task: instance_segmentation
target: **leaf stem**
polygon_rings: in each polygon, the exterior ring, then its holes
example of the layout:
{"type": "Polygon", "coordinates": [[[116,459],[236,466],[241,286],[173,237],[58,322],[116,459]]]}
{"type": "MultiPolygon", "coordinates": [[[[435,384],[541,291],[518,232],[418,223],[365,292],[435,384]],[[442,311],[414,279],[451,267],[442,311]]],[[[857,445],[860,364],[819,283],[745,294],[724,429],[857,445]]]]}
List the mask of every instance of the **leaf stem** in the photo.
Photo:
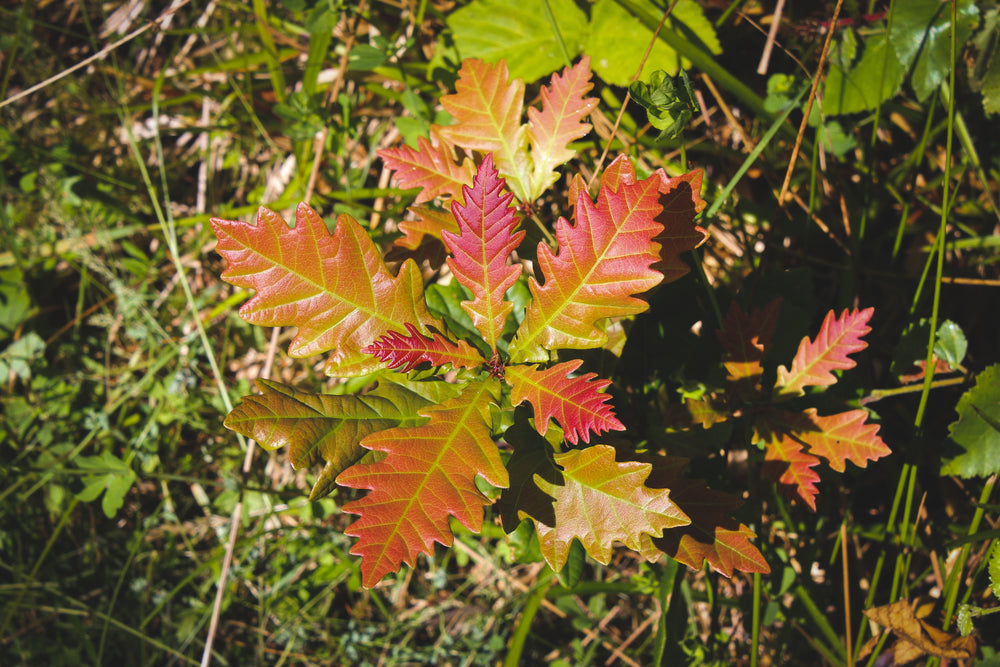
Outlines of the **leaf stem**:
{"type": "Polygon", "coordinates": [[[556,20],[551,8],[549,0],[542,0],[542,5],[547,19],[552,29],[556,42],[560,49],[566,67],[571,67],[571,57],[567,49],[556,20]]]}
{"type": "Polygon", "coordinates": [[[526,604],[517,628],[510,642],[508,653],[504,662],[504,667],[516,667],[520,662],[520,658],[533,621],[554,580],[552,570],[546,567],[539,579],[526,604]]]}

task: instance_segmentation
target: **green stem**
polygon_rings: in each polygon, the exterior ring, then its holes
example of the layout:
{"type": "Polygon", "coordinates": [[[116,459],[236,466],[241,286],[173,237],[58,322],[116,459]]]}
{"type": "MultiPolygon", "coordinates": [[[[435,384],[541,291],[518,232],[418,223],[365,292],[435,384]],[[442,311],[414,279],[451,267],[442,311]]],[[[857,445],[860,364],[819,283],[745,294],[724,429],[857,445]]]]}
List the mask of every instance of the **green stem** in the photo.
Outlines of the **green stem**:
{"type": "Polygon", "coordinates": [[[553,34],[562,54],[564,61],[566,67],[571,67],[571,57],[566,47],[554,14],[551,8],[549,0],[542,0],[542,5],[547,19],[552,29],[553,34]]]}
{"type": "Polygon", "coordinates": [[[515,667],[519,664],[526,640],[530,632],[531,624],[547,594],[548,590],[553,582],[553,574],[551,569],[547,568],[540,577],[525,606],[518,626],[510,642],[508,653],[504,662],[504,667],[515,667]]]}

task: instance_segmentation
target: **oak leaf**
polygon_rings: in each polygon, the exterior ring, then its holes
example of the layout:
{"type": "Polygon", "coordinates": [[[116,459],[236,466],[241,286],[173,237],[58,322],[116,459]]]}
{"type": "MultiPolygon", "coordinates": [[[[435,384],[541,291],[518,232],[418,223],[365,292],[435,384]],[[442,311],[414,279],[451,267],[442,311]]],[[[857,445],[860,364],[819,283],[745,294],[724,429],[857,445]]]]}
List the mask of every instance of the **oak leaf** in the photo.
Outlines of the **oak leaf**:
{"type": "Polygon", "coordinates": [[[616,462],[614,448],[604,445],[597,445],[581,450],[573,450],[555,455],[555,461],[562,469],[562,484],[554,484],[536,474],[535,481],[539,489],[554,498],[555,526],[550,526],[533,517],[544,558],[554,570],[561,571],[566,562],[572,541],[577,539],[590,555],[603,564],[610,562],[614,540],[618,540],[631,549],[640,551],[643,537],[658,537],[666,531],[688,524],[689,519],[672,500],[668,489],[649,488],[644,483],[652,468],[651,464],[634,461],[616,462]]]}
{"type": "Polygon", "coordinates": [[[364,448],[385,453],[385,458],[375,463],[357,463],[340,474],[335,481],[342,486],[369,490],[368,495],[344,505],[343,510],[360,516],[345,532],[358,538],[350,553],[362,556],[362,573],[365,586],[370,587],[404,563],[413,566],[419,553],[431,554],[434,542],[450,547],[454,539],[449,524],[450,516],[473,532],[480,532],[483,520],[483,508],[491,502],[476,486],[475,478],[479,476],[493,487],[504,488],[509,484],[508,473],[490,436],[490,403],[497,399],[499,388],[495,379],[470,382],[459,396],[420,411],[430,421],[420,426],[394,428],[373,433],[360,442],[364,448]]]}
{"type": "Polygon", "coordinates": [[[400,370],[404,372],[411,370],[423,362],[429,362],[433,367],[448,364],[455,368],[474,368],[483,365],[485,361],[476,349],[464,340],[453,342],[438,333],[432,333],[431,337],[422,335],[413,324],[406,323],[407,336],[394,331],[384,335],[363,350],[386,363],[387,367],[400,370]]]}
{"type": "Polygon", "coordinates": [[[460,163],[456,162],[454,145],[440,136],[440,127],[432,126],[429,139],[422,137],[418,138],[418,148],[403,146],[379,150],[378,154],[383,160],[388,168],[392,170],[403,188],[420,188],[413,202],[417,204],[432,200],[438,197],[461,198],[462,187],[471,183],[475,168],[473,161],[466,156],[460,163]]]}
{"type": "Polygon", "coordinates": [[[240,308],[240,316],[250,323],[268,326],[297,326],[299,331],[289,346],[289,355],[300,358],[333,350],[326,363],[326,374],[347,377],[362,375],[377,369],[381,363],[361,350],[379,336],[391,330],[402,330],[407,322],[421,327],[435,323],[424,303],[422,277],[414,261],[404,262],[396,276],[391,275],[366,231],[350,215],[341,215],[332,236],[321,218],[307,204],[297,206],[295,227],[291,229],[279,215],[263,207],[259,210],[256,224],[212,218],[211,223],[218,238],[217,250],[229,263],[221,278],[234,285],[254,289],[257,293],[240,308]]]}
{"type": "Polygon", "coordinates": [[[611,397],[601,391],[611,384],[610,380],[595,379],[597,374],[589,373],[574,377],[569,376],[582,365],[582,360],[572,360],[540,371],[535,365],[513,365],[506,368],[505,376],[511,387],[511,403],[516,406],[527,400],[532,405],[535,416],[535,428],[543,436],[547,433],[549,419],[556,418],[564,432],[564,437],[575,446],[581,439],[589,444],[590,432],[597,434],[611,430],[621,431],[626,429],[614,415],[612,407],[606,403],[611,397]]]}
{"type": "Polygon", "coordinates": [[[869,308],[862,310],[844,311],[839,319],[831,310],[825,318],[814,342],[807,337],[803,339],[793,360],[791,370],[782,365],[778,369],[778,377],[775,389],[778,395],[802,395],[805,386],[826,386],[834,384],[837,380],[831,371],[852,369],[857,363],[848,356],[863,349],[868,345],[860,339],[872,329],[867,325],[875,309],[869,308]]]}

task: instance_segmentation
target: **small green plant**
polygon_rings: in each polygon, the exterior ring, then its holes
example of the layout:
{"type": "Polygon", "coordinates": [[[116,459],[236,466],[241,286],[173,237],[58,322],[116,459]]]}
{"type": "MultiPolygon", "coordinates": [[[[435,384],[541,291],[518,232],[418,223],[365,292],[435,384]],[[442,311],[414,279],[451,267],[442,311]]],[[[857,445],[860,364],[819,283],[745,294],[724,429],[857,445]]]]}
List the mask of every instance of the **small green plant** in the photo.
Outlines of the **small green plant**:
{"type": "MultiPolygon", "coordinates": [[[[741,501],[683,474],[687,461],[608,440],[604,433],[627,430],[608,403],[608,381],[582,372],[578,350],[615,347],[608,326],[647,310],[642,294],[689,271],[679,256],[705,239],[693,218],[703,207],[700,171],[670,178],[661,170],[639,180],[629,159],[619,156],[601,175],[596,203],[578,174],[570,186],[573,222],[560,218],[554,227],[554,248],[542,241],[534,252],[523,247],[522,217],[556,180],[555,168],[574,156],[568,142],[588,131],[582,120],[591,106],[586,60],[556,76],[541,93],[542,109],[529,109],[530,124],[521,125],[523,83],[508,81],[505,65],[465,62],[455,94],[441,101],[457,122],[447,127],[431,126],[430,140],[382,154],[406,186],[422,186],[418,204],[444,195],[451,210],[416,209],[424,224],[405,229],[404,246],[415,249],[426,235],[443,240],[455,289],[424,288],[416,262],[408,259],[392,274],[364,229],[351,216],[341,215],[332,234],[316,212],[300,204],[292,229],[274,212],[261,208],[256,224],[213,219],[219,251],[230,263],[222,278],[258,293],[241,308],[243,318],[258,325],[299,327],[288,351],[295,357],[330,352],[325,367],[329,376],[366,378],[368,390],[354,395],[318,395],[269,381],[257,382],[262,395],[248,397],[227,417],[226,426],[273,448],[289,445],[294,466],[325,462],[311,495],[318,498],[338,486],[369,491],[343,508],[360,517],[346,532],[359,539],[351,552],[360,555],[366,587],[434,548],[452,543],[451,517],[473,532],[481,531],[484,507],[495,503],[507,533],[528,520],[537,533],[543,558],[559,572],[573,556],[574,540],[599,562],[608,563],[616,541],[654,562],[665,553],[697,569],[707,563],[719,573],[770,571],[748,528],[730,516],[741,501]],[[478,162],[456,159],[456,147],[482,152],[478,162]],[[517,259],[537,257],[538,276],[517,259]]],[[[795,397],[806,387],[833,384],[832,370],[853,367],[847,355],[860,349],[871,309],[827,319],[816,342],[804,341],[789,371],[782,368],[771,400],[764,398],[758,383],[776,308],[761,314],[730,313],[724,337],[733,395],[752,403],[795,397]]],[[[847,459],[860,464],[888,453],[861,410],[829,417],[759,408],[757,439],[768,442],[768,460],[783,460],[799,496],[811,504],[816,491],[811,468],[822,454],[839,471],[847,459]]]]}

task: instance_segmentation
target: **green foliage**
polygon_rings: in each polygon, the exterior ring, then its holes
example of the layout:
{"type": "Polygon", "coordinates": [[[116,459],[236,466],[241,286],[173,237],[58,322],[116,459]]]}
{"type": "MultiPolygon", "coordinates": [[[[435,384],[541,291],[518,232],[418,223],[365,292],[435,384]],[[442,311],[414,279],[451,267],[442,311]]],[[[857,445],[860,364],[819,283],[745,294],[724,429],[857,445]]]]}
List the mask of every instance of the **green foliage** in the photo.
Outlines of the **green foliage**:
{"type": "Polygon", "coordinates": [[[656,140],[671,139],[677,137],[694,115],[701,112],[687,74],[682,69],[677,77],[672,77],[664,71],[658,70],[651,74],[649,84],[638,81],[633,82],[629,87],[632,98],[646,109],[648,121],[661,132],[656,140]]]}
{"type": "Polygon", "coordinates": [[[977,375],[975,387],[963,394],[957,406],[958,418],[949,428],[950,442],[964,450],[960,453],[948,453],[941,471],[942,475],[955,475],[966,478],[977,476],[988,476],[1000,472],[1000,364],[994,364],[977,375]]]}
{"type": "MultiPolygon", "coordinates": [[[[547,21],[540,5],[514,0],[476,0],[450,15],[448,22],[461,58],[479,58],[492,63],[505,60],[513,76],[530,81],[551,73],[582,53],[590,58],[595,73],[608,83],[625,87],[631,82],[653,36],[652,31],[614,0],[599,0],[591,5],[589,19],[572,0],[548,0],[556,29],[547,21]]],[[[675,5],[663,29],[675,32],[686,40],[695,42],[714,55],[722,51],[713,27],[700,6],[692,0],[680,0],[675,5]]],[[[646,70],[663,70],[672,75],[690,65],[674,50],[661,41],[656,41],[645,64],[646,70]]]]}

